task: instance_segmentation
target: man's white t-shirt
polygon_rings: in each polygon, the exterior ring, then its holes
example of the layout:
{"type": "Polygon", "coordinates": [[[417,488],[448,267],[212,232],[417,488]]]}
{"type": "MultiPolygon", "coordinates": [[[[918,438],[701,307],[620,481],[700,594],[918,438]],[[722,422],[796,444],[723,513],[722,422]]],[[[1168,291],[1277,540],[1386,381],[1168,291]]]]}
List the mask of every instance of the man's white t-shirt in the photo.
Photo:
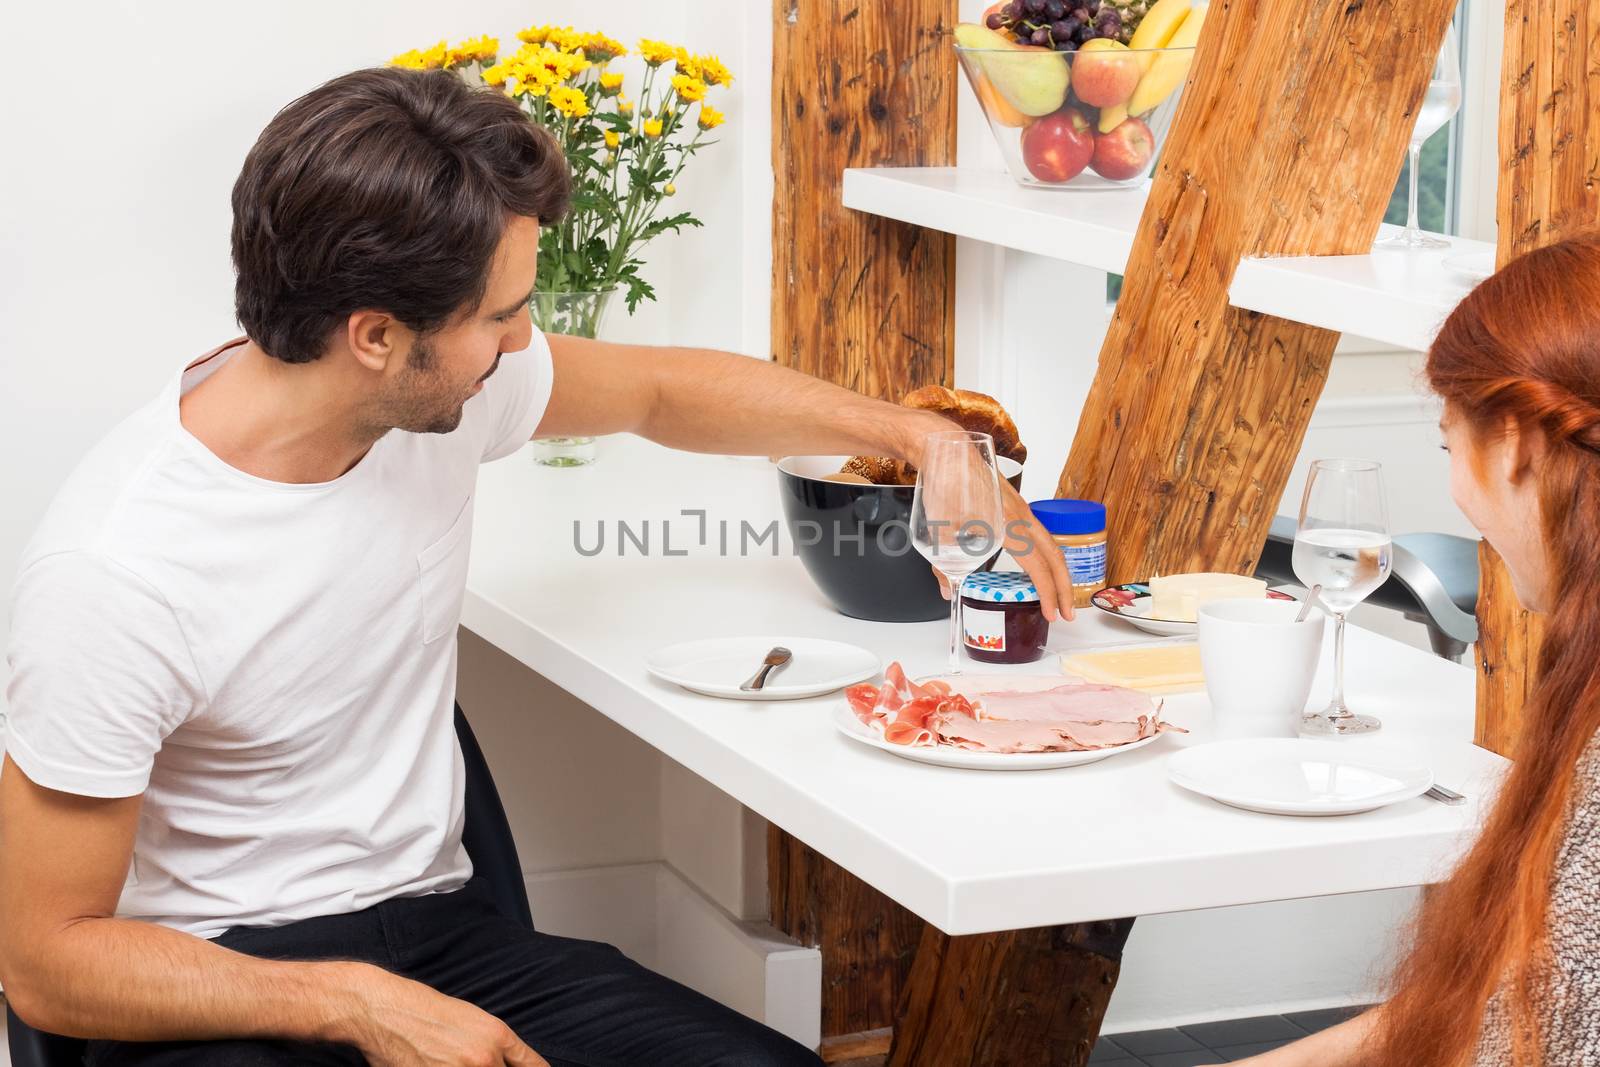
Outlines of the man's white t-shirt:
{"type": "Polygon", "coordinates": [[[231,345],[175,377],[159,397],[124,421],[90,452],[64,484],[24,553],[13,596],[6,752],[34,783],[95,798],[144,795],[130,872],[117,913],[209,937],[235,925],[269,925],[358,910],[385,899],[457,889],[472,873],[463,846],[463,765],[453,726],[458,622],[465,588],[477,466],[515,451],[532,434],[549,400],[553,375],[548,344],[538,331],[527,351],[505,355],[451,434],[388,433],[345,475],[322,484],[284,484],[257,478],[225,464],[180,424],[178,398],[238,350],[231,345]]]}

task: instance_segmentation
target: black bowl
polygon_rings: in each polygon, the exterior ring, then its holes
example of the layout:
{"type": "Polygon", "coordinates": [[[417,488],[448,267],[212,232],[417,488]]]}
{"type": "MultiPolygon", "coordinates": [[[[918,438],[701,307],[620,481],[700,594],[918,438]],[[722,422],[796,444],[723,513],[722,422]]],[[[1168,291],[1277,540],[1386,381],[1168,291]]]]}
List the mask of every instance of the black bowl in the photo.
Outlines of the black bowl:
{"type": "MultiPolygon", "coordinates": [[[[908,539],[914,487],[872,485],[829,481],[823,476],[838,472],[848,456],[793,456],[778,463],[781,496],[791,543],[814,582],[836,609],[848,616],[880,622],[919,622],[948,617],[950,606],[942,597],[931,566],[908,539]]],[[[996,460],[1002,475],[1020,492],[1021,464],[1002,457],[996,460]]],[[[991,567],[998,552],[980,569],[991,567]]]]}

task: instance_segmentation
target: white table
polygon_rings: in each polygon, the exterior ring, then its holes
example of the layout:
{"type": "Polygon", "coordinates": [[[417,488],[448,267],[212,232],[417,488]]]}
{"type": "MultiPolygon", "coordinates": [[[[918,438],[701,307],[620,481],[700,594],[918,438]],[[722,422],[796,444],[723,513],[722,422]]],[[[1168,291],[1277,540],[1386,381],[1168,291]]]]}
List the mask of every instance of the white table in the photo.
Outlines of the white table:
{"type": "MultiPolygon", "coordinates": [[[[1422,799],[1358,817],[1299,819],[1246,813],[1191,795],[1166,781],[1165,760],[1179,748],[1208,740],[1211,716],[1203,694],[1168,697],[1164,715],[1192,733],[1168,735],[1142,750],[1076,769],[999,773],[935,768],[867,748],[838,735],[830,717],[837,696],[789,702],[745,703],[698,696],[649,678],[642,663],[650,650],[687,638],[734,634],[810,635],[858,643],[915,675],[941,669],[947,623],[877,624],[840,616],[817,593],[782,532],[776,558],[771,538],[739,555],[741,521],[758,534],[781,519],[776,472],[765,458],[693,456],[624,436],[601,441],[600,462],[587,469],[544,470],[524,452],[482,470],[463,624],[948,934],[969,934],[1422,884],[1439,879],[1477,827],[1506,761],[1472,744],[1474,676],[1469,669],[1354,628],[1348,636],[1349,698],[1385,721],[1383,734],[1349,743],[1415,743],[1432,756],[1438,779],[1473,798],[1457,808],[1422,799]],[[618,550],[618,521],[637,534],[648,523],[650,555],[618,550]],[[588,558],[574,547],[574,522],[591,550],[603,523],[606,549],[588,558]],[[708,545],[698,545],[701,519],[681,510],[704,509],[708,545]],[[718,551],[725,522],[729,554],[718,551]]],[[[1076,621],[1053,626],[1052,646],[1068,648],[1140,635],[1088,608],[1076,621]]],[[[1327,694],[1327,656],[1315,694],[1327,694]]],[[[1021,671],[1056,670],[1049,658],[1021,671]]]]}

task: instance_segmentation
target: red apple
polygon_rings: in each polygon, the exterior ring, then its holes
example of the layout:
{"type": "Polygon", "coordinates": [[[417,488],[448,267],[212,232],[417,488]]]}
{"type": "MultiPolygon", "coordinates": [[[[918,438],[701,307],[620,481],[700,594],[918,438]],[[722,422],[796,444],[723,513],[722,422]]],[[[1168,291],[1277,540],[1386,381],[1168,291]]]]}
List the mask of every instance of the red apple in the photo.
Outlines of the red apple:
{"type": "Polygon", "coordinates": [[[1140,119],[1131,117],[1123,121],[1109,132],[1095,136],[1090,165],[1097,174],[1112,180],[1127,180],[1142,174],[1148,166],[1155,150],[1153,134],[1145,122],[1140,119]]]}
{"type": "Polygon", "coordinates": [[[1114,107],[1126,103],[1132,95],[1143,73],[1140,58],[1119,41],[1096,37],[1085,43],[1076,53],[1071,72],[1072,89],[1081,101],[1095,107],[1114,107]]]}
{"type": "Polygon", "coordinates": [[[1034,120],[1023,131],[1021,138],[1022,158],[1030,173],[1041,182],[1057,183],[1066,182],[1084,170],[1095,150],[1095,141],[1092,125],[1081,111],[1067,107],[1034,120]]]}

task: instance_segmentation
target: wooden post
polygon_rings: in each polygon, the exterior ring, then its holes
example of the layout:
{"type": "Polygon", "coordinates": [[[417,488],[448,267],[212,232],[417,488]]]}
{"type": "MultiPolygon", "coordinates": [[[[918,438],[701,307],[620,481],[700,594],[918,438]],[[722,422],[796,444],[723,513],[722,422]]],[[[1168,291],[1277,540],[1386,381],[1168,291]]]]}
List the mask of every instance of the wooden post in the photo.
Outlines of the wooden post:
{"type": "MultiPolygon", "coordinates": [[[[1498,260],[1501,265],[1522,253],[1594,226],[1600,219],[1600,71],[1593,58],[1600,43],[1600,6],[1590,0],[1507,0],[1499,118],[1500,173],[1497,198],[1498,260]]],[[[1480,550],[1479,627],[1479,676],[1476,741],[1502,754],[1511,754],[1538,657],[1542,629],[1536,617],[1521,609],[1499,556],[1485,543],[1480,550]]]]}
{"type": "Polygon", "coordinates": [[[956,0],[774,0],[773,147],[774,178],[772,342],[775,361],[868,394],[895,400],[924,384],[952,384],[954,237],[843,208],[841,194],[844,168],[883,165],[946,165],[955,163],[956,70],[948,42],[956,20],[956,0]]]}
{"type": "Polygon", "coordinates": [[[1163,152],[1128,264],[1123,289],[1058,493],[1103,500],[1110,514],[1112,582],[1188,570],[1252,572],[1328,369],[1338,334],[1231,307],[1226,294],[1242,255],[1359,253],[1368,250],[1389,199],[1454,0],[1307,0],[1213,0],[1173,134],[1163,152]]]}
{"type": "MultiPolygon", "coordinates": [[[[920,385],[952,382],[954,238],[841,207],[842,171],[851,166],[953,164],[957,71],[949,40],[957,17],[955,0],[776,0],[774,8],[773,161],[775,175],[772,339],[776,361],[874,396],[896,399],[920,385]]],[[[774,925],[805,943],[821,946],[823,958],[823,1055],[831,1062],[1000,1063],[1085,1063],[1110,993],[1127,924],[1062,928],[951,939],[775,826],[769,833],[769,891],[774,925]],[[981,988],[983,1012],[964,999],[981,988]]]]}
{"type": "Polygon", "coordinates": [[[951,1064],[1079,1065],[1087,1063],[1119,974],[1121,953],[1134,921],[1130,919],[1023,930],[992,935],[952,937],[926,926],[909,978],[888,1064],[893,1067],[951,1064]]]}

